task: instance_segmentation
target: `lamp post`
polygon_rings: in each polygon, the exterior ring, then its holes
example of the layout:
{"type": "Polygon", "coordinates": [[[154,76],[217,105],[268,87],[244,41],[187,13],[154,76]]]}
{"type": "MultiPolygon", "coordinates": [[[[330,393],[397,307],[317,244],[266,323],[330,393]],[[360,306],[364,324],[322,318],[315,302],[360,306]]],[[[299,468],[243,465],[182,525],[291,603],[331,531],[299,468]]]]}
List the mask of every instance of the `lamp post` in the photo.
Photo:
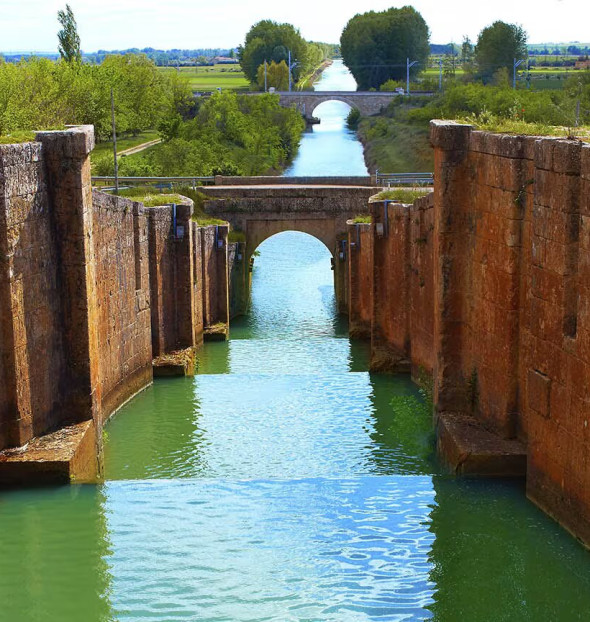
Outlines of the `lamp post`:
{"type": "Polygon", "coordinates": [[[409,58],[407,58],[407,86],[406,91],[407,95],[410,95],[410,68],[414,66],[414,65],[418,63],[418,61],[412,61],[411,63],[409,58]]]}

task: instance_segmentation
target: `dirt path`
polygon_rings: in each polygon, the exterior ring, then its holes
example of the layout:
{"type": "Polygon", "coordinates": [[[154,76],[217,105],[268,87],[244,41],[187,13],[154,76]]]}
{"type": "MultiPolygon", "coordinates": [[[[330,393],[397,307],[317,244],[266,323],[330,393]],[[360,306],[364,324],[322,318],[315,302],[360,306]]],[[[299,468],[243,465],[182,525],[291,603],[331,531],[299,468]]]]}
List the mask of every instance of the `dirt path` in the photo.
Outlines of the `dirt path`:
{"type": "Polygon", "coordinates": [[[129,148],[119,152],[118,155],[121,156],[126,155],[124,156],[135,154],[140,152],[163,141],[160,139],[156,139],[151,141],[129,148]]]}

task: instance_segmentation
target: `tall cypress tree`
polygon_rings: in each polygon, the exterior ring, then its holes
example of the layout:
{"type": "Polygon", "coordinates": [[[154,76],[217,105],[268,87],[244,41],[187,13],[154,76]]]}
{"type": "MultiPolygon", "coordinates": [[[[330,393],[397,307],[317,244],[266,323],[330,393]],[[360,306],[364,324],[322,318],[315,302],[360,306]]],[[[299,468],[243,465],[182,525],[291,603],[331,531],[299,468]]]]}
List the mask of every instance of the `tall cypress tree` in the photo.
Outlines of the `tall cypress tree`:
{"type": "Polygon", "coordinates": [[[77,32],[77,27],[73,12],[70,6],[66,3],[66,11],[58,10],[58,20],[62,26],[62,30],[58,31],[58,36],[59,44],[58,49],[62,58],[68,62],[81,62],[82,58],[80,47],[80,39],[77,32]]]}

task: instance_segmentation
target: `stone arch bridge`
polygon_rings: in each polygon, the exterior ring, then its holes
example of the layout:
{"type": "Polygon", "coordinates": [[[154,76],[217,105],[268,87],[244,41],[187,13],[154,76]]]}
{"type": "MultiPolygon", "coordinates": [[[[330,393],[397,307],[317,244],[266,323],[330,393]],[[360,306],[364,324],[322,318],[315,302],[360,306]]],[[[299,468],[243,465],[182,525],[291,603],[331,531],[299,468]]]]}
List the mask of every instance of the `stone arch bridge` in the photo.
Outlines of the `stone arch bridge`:
{"type": "Polygon", "coordinates": [[[335,185],[331,186],[291,184],[285,179],[286,184],[261,186],[208,186],[205,191],[208,198],[204,203],[205,210],[209,215],[229,222],[233,230],[243,232],[245,239],[243,250],[243,286],[239,288],[243,293],[239,306],[245,311],[249,302],[250,282],[248,267],[253,254],[259,245],[273,235],[287,231],[300,231],[311,235],[323,242],[333,255],[335,288],[338,304],[344,310],[346,286],[344,264],[346,249],[342,242],[347,236],[347,221],[360,214],[369,214],[369,198],[381,189],[369,186],[335,185]]]}
{"type": "Polygon", "coordinates": [[[281,106],[290,107],[295,106],[300,113],[307,118],[311,118],[315,109],[321,104],[328,101],[340,101],[353,108],[357,108],[363,116],[378,114],[396,97],[401,96],[396,92],[328,91],[306,91],[284,92],[278,92],[281,106]]]}

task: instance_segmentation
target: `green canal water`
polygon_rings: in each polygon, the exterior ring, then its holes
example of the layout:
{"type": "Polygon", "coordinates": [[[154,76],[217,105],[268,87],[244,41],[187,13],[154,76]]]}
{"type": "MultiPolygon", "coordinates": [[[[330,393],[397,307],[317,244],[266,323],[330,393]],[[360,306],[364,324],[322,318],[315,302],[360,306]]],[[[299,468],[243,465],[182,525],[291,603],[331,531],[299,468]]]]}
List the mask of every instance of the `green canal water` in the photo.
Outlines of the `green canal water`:
{"type": "Polygon", "coordinates": [[[233,326],[230,342],[205,345],[196,378],[159,380],[120,411],[107,427],[106,483],[0,493],[0,619],[12,622],[179,621],[394,621],[411,620],[526,621],[587,620],[590,616],[590,556],[579,544],[526,500],[520,483],[456,480],[441,472],[433,458],[429,406],[406,377],[368,374],[366,346],[350,341],[336,313],[329,253],[318,241],[301,233],[283,233],[264,242],[254,271],[251,315],[233,326]]]}

